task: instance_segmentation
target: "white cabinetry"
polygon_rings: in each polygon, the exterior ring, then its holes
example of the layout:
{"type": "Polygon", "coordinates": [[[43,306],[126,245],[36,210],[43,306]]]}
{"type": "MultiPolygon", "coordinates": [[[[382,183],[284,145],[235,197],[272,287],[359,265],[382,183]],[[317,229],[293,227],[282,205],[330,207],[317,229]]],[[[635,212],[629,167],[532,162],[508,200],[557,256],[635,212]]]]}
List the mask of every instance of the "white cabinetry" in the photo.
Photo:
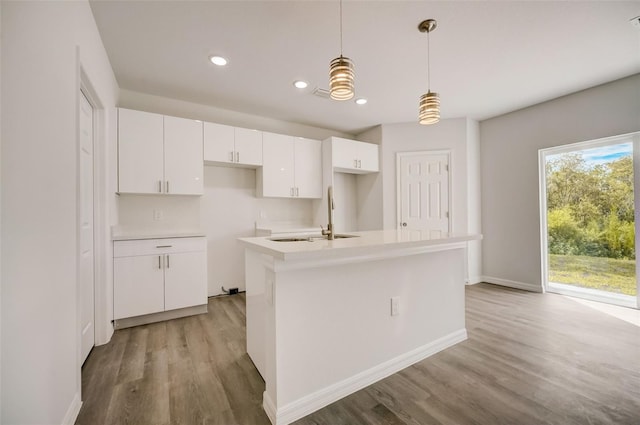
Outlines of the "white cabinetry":
{"type": "Polygon", "coordinates": [[[114,320],[207,304],[207,277],[206,238],[202,237],[182,238],[114,241],[114,320]]]}
{"type": "Polygon", "coordinates": [[[154,194],[178,194],[199,195],[203,194],[203,178],[202,123],[193,120],[119,108],[118,113],[118,193],[154,194]]]}
{"type": "Polygon", "coordinates": [[[379,172],[379,160],[378,145],[334,137],[331,138],[332,150],[332,163],[335,171],[357,174],[375,172],[379,172]]]}
{"type": "Polygon", "coordinates": [[[259,195],[266,197],[283,197],[322,198],[322,146],[321,141],[264,132],[263,137],[263,167],[258,172],[257,191],[259,195]]]}
{"type": "Polygon", "coordinates": [[[206,122],[204,125],[204,161],[208,163],[227,165],[254,166],[261,166],[263,161],[262,146],[262,132],[259,131],[206,122]]]}

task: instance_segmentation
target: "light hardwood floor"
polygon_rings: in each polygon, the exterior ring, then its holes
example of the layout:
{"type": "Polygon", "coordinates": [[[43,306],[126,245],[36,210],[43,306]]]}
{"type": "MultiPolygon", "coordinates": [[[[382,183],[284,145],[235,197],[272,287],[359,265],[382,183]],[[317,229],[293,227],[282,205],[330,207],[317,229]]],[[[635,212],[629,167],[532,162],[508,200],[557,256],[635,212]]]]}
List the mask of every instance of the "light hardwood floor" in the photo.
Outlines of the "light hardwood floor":
{"type": "MultiPolygon", "coordinates": [[[[603,424],[640,425],[640,328],[558,295],[531,293],[484,284],[466,288],[468,340],[420,362],[298,421],[296,425],[346,425],[369,424],[382,425],[479,424],[556,424],[560,425],[603,424]]],[[[94,348],[83,369],[83,406],[76,424],[186,424],[259,425],[270,424],[261,407],[264,383],[245,352],[244,295],[209,299],[209,314],[116,331],[110,344],[94,348]]]]}

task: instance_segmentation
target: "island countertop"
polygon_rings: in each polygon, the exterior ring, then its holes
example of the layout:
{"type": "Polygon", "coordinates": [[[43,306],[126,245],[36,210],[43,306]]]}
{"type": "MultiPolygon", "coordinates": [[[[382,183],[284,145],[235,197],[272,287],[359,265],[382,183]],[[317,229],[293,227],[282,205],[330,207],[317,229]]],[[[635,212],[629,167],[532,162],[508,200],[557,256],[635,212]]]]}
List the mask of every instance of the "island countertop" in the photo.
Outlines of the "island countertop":
{"type": "Polygon", "coordinates": [[[410,250],[416,253],[442,250],[463,247],[469,241],[483,239],[480,234],[435,234],[429,231],[411,230],[380,230],[378,231],[350,232],[344,234],[354,236],[332,240],[327,240],[318,235],[300,235],[299,238],[309,240],[286,242],[273,239],[283,239],[277,236],[265,237],[239,238],[238,240],[246,247],[271,256],[276,260],[287,261],[370,255],[383,257],[389,255],[398,250],[410,250]]]}

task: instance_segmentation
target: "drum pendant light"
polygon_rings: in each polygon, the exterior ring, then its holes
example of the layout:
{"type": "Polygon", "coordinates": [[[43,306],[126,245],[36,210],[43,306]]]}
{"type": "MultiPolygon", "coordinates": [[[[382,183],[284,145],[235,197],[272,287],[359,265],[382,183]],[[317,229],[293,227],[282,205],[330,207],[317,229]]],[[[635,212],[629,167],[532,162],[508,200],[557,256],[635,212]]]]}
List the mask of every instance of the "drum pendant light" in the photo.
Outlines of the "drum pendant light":
{"type": "Polygon", "coordinates": [[[330,62],[329,83],[331,100],[348,100],[353,98],[354,94],[354,79],[355,75],[353,62],[348,58],[343,56],[342,51],[342,0],[340,0],[340,56],[334,59],[330,62]]]}
{"type": "Polygon", "coordinates": [[[428,19],[420,23],[418,27],[419,31],[427,33],[427,73],[428,91],[420,97],[419,110],[419,123],[425,125],[434,124],[440,121],[440,101],[438,93],[430,92],[430,64],[429,41],[429,34],[437,28],[437,22],[433,19],[428,19]]]}

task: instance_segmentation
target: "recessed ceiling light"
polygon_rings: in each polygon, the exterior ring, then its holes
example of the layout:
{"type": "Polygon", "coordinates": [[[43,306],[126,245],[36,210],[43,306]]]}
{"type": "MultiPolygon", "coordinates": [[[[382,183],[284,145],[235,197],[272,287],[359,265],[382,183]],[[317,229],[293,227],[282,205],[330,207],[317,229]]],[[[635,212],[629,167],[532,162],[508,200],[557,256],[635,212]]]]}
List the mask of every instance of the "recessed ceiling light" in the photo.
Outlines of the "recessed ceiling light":
{"type": "Polygon", "coordinates": [[[355,100],[355,103],[359,105],[363,105],[367,103],[367,99],[365,98],[359,98],[355,100]]]}
{"type": "Polygon", "coordinates": [[[299,89],[303,89],[307,87],[308,87],[308,83],[304,81],[300,80],[294,81],[294,86],[299,89]]]}
{"type": "Polygon", "coordinates": [[[226,58],[220,56],[216,56],[214,55],[209,58],[212,63],[219,66],[223,66],[227,64],[228,62],[226,58]]]}

